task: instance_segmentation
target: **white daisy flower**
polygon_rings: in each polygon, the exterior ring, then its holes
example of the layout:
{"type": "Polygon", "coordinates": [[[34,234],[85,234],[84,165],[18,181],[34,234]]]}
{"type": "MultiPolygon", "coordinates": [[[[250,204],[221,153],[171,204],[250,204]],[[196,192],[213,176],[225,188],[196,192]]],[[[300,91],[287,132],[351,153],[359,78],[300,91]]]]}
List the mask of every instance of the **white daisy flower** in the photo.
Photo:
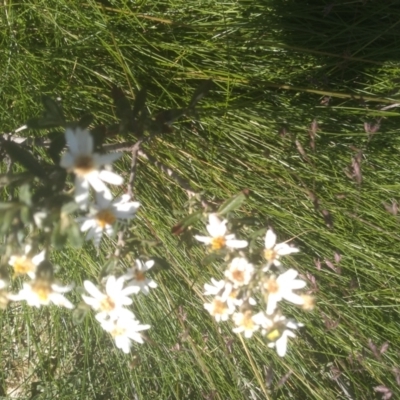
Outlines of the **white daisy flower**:
{"type": "Polygon", "coordinates": [[[15,255],[11,256],[9,260],[9,265],[13,266],[15,276],[27,274],[31,279],[35,278],[37,266],[45,259],[45,250],[34,256],[30,255],[32,248],[30,245],[25,245],[25,255],[15,255]]]}
{"type": "Polygon", "coordinates": [[[211,250],[219,250],[226,247],[233,249],[245,248],[248,244],[248,242],[244,240],[236,240],[234,234],[230,234],[226,235],[227,231],[226,225],[228,221],[226,220],[221,221],[216,214],[209,214],[209,223],[207,226],[207,230],[210,236],[205,236],[195,235],[194,237],[199,241],[211,246],[211,250]]]}
{"type": "Polygon", "coordinates": [[[25,300],[27,301],[28,305],[38,307],[42,305],[48,305],[51,303],[71,309],[74,307],[72,303],[63,296],[62,293],[66,293],[72,289],[73,285],[65,286],[61,286],[48,280],[40,279],[35,279],[28,283],[23,282],[23,287],[17,295],[9,294],[9,299],[14,301],[25,300]]]}
{"type": "Polygon", "coordinates": [[[211,303],[205,303],[204,308],[213,316],[214,316],[217,322],[224,321],[228,321],[229,315],[234,314],[235,308],[232,302],[229,302],[225,299],[219,296],[216,296],[211,303]]]}
{"type": "Polygon", "coordinates": [[[245,258],[241,257],[235,257],[230,263],[228,268],[225,272],[225,276],[233,283],[233,287],[236,288],[244,285],[248,285],[254,272],[254,268],[252,264],[248,262],[245,258]]]}
{"type": "Polygon", "coordinates": [[[131,202],[129,194],[123,195],[113,200],[112,201],[101,194],[96,195],[97,204],[91,207],[91,211],[88,217],[84,217],[77,220],[81,222],[81,231],[84,232],[88,231],[86,238],[87,241],[93,239],[95,246],[99,246],[104,231],[109,236],[114,235],[114,224],[118,219],[127,220],[133,218],[140,205],[140,202],[131,202]]]}
{"type": "Polygon", "coordinates": [[[212,285],[206,283],[204,286],[205,291],[203,295],[222,295],[222,293],[228,291],[223,297],[227,297],[232,289],[232,285],[224,280],[217,281],[216,279],[212,278],[211,279],[212,285]]]}
{"type": "Polygon", "coordinates": [[[243,304],[243,300],[237,298],[239,291],[234,289],[232,283],[228,282],[224,280],[217,281],[217,280],[211,277],[212,285],[207,284],[203,285],[205,290],[204,295],[209,295],[216,296],[222,301],[227,303],[228,310],[234,309],[238,306],[240,306],[243,304]]]}
{"type": "Polygon", "coordinates": [[[292,330],[297,329],[303,326],[303,324],[294,321],[288,320],[283,316],[276,316],[273,321],[275,325],[271,327],[269,332],[267,334],[267,338],[272,341],[268,345],[268,347],[273,348],[275,347],[279,356],[284,357],[286,353],[287,349],[287,343],[289,337],[295,338],[296,336],[292,330]]]}
{"type": "Polygon", "coordinates": [[[136,259],[136,266],[126,274],[125,273],[124,278],[128,281],[128,286],[134,288],[135,291],[132,293],[139,293],[141,290],[145,295],[149,295],[149,288],[155,288],[159,285],[152,279],[146,277],[146,271],[153,267],[155,261],[151,260],[144,262],[140,259],[136,259]]]}
{"type": "Polygon", "coordinates": [[[264,271],[269,270],[270,265],[274,264],[276,266],[280,266],[281,264],[279,260],[280,256],[284,256],[293,253],[299,252],[299,249],[292,247],[285,243],[276,243],[277,236],[272,229],[268,229],[265,238],[265,245],[264,256],[268,263],[267,267],[264,268],[264,271]]]}
{"type": "Polygon", "coordinates": [[[143,339],[140,333],[137,332],[149,329],[151,325],[140,325],[140,322],[132,318],[120,318],[116,320],[104,320],[100,323],[103,329],[111,334],[115,341],[117,348],[121,348],[124,353],[128,354],[130,350],[132,340],[139,343],[143,343],[143,339]]]}
{"type": "Polygon", "coordinates": [[[277,303],[283,299],[295,304],[300,305],[304,304],[304,298],[294,293],[293,294],[293,290],[300,289],[306,286],[306,282],[301,280],[295,279],[299,273],[294,269],[290,269],[276,278],[272,276],[266,280],[263,285],[264,289],[266,289],[267,303],[267,309],[266,311],[267,315],[272,315],[277,307],[277,303]]]}
{"type": "Polygon", "coordinates": [[[82,208],[86,208],[89,196],[89,184],[98,193],[103,192],[106,197],[111,199],[111,194],[104,182],[111,184],[118,185],[123,184],[123,178],[107,169],[99,169],[103,166],[108,166],[121,157],[122,153],[117,153],[103,154],[93,153],[94,147],[92,135],[87,131],[79,128],[74,130],[67,128],[65,134],[66,142],[70,150],[62,155],[60,166],[75,174],[75,200],[82,208]]]}
{"type": "Polygon", "coordinates": [[[109,276],[106,283],[105,288],[106,293],[102,293],[93,283],[87,280],[84,281],[84,286],[86,290],[92,297],[86,295],[82,295],[83,300],[96,311],[100,311],[95,316],[97,320],[101,322],[107,319],[115,320],[119,318],[134,318],[134,314],[129,310],[124,308],[123,306],[131,305],[133,301],[128,296],[136,292],[134,287],[127,287],[123,289],[124,281],[124,277],[117,278],[114,276],[109,276]]]}
{"type": "Polygon", "coordinates": [[[235,313],[233,316],[233,320],[237,327],[233,328],[233,332],[238,333],[244,332],[244,337],[248,338],[252,337],[253,333],[260,328],[259,324],[254,319],[253,313],[249,310],[242,313],[235,313]]]}
{"type": "Polygon", "coordinates": [[[286,353],[287,347],[288,338],[290,337],[294,338],[296,336],[292,330],[297,329],[305,325],[291,320],[286,319],[284,316],[277,314],[272,317],[267,317],[263,311],[253,316],[253,320],[256,324],[260,326],[262,335],[266,335],[267,339],[269,340],[268,347],[272,348],[276,347],[277,353],[280,357],[284,357],[286,353]]]}

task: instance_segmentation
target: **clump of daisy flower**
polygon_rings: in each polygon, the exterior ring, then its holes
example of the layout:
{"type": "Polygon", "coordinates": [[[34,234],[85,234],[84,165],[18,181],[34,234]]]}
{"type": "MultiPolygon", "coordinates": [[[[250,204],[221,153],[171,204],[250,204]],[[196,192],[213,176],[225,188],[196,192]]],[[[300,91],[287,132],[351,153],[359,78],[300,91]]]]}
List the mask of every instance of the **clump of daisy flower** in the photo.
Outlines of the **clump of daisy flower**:
{"type": "Polygon", "coordinates": [[[272,229],[268,229],[264,241],[266,247],[262,251],[264,257],[267,261],[267,265],[253,257],[256,262],[250,262],[246,256],[243,249],[247,246],[247,241],[236,241],[234,233],[227,234],[227,220],[222,221],[214,214],[210,214],[207,227],[210,237],[202,236],[195,236],[196,239],[211,246],[214,251],[227,247],[232,251],[225,254],[224,260],[226,267],[224,274],[225,279],[219,280],[211,277],[211,282],[204,285],[204,295],[213,297],[203,306],[217,322],[232,320],[234,324],[233,332],[244,335],[248,339],[258,333],[267,340],[268,347],[276,348],[277,354],[282,357],[286,354],[288,339],[296,336],[294,331],[303,325],[285,317],[279,307],[282,300],[301,306],[305,309],[311,309],[313,305],[313,297],[297,292],[306,286],[306,282],[297,278],[298,272],[292,268],[283,272],[280,258],[300,250],[285,243],[276,243],[276,236],[272,229]],[[276,274],[271,270],[274,266],[279,267],[280,274],[276,274]]]}
{"type": "Polygon", "coordinates": [[[133,300],[129,296],[138,292],[138,286],[128,286],[124,287],[126,276],[122,276],[118,278],[112,275],[106,279],[104,292],[98,288],[88,280],[84,281],[85,290],[92,296],[82,295],[84,302],[91,306],[97,313],[95,317],[103,329],[109,333],[113,338],[117,347],[125,353],[129,353],[131,347],[132,341],[143,343],[143,338],[139,332],[150,328],[150,325],[141,325],[135,316],[133,312],[126,307],[132,304],[133,300]]]}
{"type": "Polygon", "coordinates": [[[72,309],[74,306],[63,294],[70,291],[73,287],[72,285],[63,286],[55,282],[53,278],[53,267],[48,261],[44,261],[38,265],[36,272],[35,278],[29,282],[23,282],[23,288],[16,294],[9,294],[8,298],[13,301],[18,301],[25,300],[29,306],[39,307],[43,305],[48,305],[52,303],[56,305],[72,309]]]}

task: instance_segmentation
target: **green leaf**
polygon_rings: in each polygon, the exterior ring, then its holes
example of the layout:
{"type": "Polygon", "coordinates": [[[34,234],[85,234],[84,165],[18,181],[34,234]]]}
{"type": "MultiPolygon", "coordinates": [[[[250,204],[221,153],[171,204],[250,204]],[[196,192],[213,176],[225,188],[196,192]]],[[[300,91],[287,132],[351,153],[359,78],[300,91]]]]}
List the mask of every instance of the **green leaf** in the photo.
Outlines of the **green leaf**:
{"type": "Polygon", "coordinates": [[[30,207],[26,206],[22,206],[21,209],[20,214],[21,220],[25,225],[29,225],[32,221],[32,217],[30,207]]]}
{"type": "Polygon", "coordinates": [[[134,118],[138,117],[137,116],[143,109],[145,107],[147,94],[146,89],[141,89],[137,94],[135,98],[135,100],[132,113],[132,117],[134,118]]]}
{"type": "Polygon", "coordinates": [[[192,213],[182,220],[171,229],[171,233],[175,235],[179,235],[180,234],[188,227],[195,224],[195,223],[199,221],[202,217],[203,212],[202,211],[198,211],[193,213],[192,213]]]}
{"type": "Polygon", "coordinates": [[[64,214],[69,215],[73,213],[79,209],[79,205],[73,201],[72,201],[65,204],[61,207],[61,212],[64,214]]]}
{"type": "Polygon", "coordinates": [[[28,127],[32,129],[44,129],[62,126],[66,125],[65,124],[65,119],[60,105],[48,96],[42,95],[42,103],[45,109],[45,110],[42,116],[29,119],[27,122],[28,127]]]}
{"type": "Polygon", "coordinates": [[[2,141],[1,145],[5,150],[14,162],[18,162],[27,169],[27,170],[40,178],[45,179],[47,176],[46,172],[41,165],[31,153],[16,143],[9,141],[2,141]]]}
{"type": "Polygon", "coordinates": [[[0,174],[0,187],[4,187],[9,185],[12,184],[16,184],[16,185],[30,181],[31,181],[32,177],[32,175],[28,172],[21,172],[23,173],[11,174],[13,173],[4,174],[0,174]]]}
{"type": "Polygon", "coordinates": [[[84,130],[88,128],[93,122],[94,120],[94,116],[91,114],[84,114],[80,119],[77,124],[80,128],[84,130]]]}
{"type": "Polygon", "coordinates": [[[154,261],[155,264],[151,271],[157,272],[160,270],[166,270],[171,268],[171,266],[166,259],[156,256],[150,256],[150,259],[154,261]]]}
{"type": "Polygon", "coordinates": [[[90,313],[90,307],[83,303],[80,303],[72,312],[72,320],[75,325],[78,325],[82,323],[86,316],[86,315],[90,313]]]}
{"type": "Polygon", "coordinates": [[[186,109],[169,109],[171,110],[166,110],[162,111],[156,115],[155,120],[156,118],[156,122],[160,123],[163,125],[170,125],[185,114],[186,113],[186,109]]]}
{"type": "Polygon", "coordinates": [[[221,254],[214,252],[209,254],[205,257],[202,259],[201,264],[204,266],[206,266],[210,264],[215,261],[219,260],[221,258],[221,254]]]}
{"type": "Polygon", "coordinates": [[[1,221],[0,234],[2,235],[7,234],[10,227],[12,223],[15,216],[17,210],[16,209],[12,209],[7,212],[3,213],[1,221]]]}
{"type": "Polygon", "coordinates": [[[61,152],[65,146],[66,143],[65,138],[64,132],[52,132],[48,135],[51,141],[50,145],[47,151],[54,163],[58,165],[60,161],[60,156],[61,152]]]}
{"type": "Polygon", "coordinates": [[[188,107],[190,109],[194,108],[199,101],[208,93],[211,88],[214,82],[210,79],[201,83],[194,93],[188,107]]]}
{"type": "Polygon", "coordinates": [[[248,190],[246,189],[226,200],[219,208],[217,212],[221,216],[228,213],[229,212],[238,209],[243,203],[246,199],[248,195],[248,190]]]}
{"type": "Polygon", "coordinates": [[[75,222],[70,221],[70,224],[67,230],[67,235],[70,243],[72,247],[76,248],[80,248],[82,246],[83,240],[82,235],[78,226],[75,222]]]}
{"type": "Polygon", "coordinates": [[[56,249],[61,249],[65,246],[67,238],[63,231],[61,225],[63,224],[60,222],[58,222],[53,229],[51,238],[52,244],[56,249]]]}
{"type": "Polygon", "coordinates": [[[5,203],[0,203],[0,211],[3,212],[9,210],[13,208],[18,208],[18,204],[17,204],[13,202],[9,202],[5,203]]]}

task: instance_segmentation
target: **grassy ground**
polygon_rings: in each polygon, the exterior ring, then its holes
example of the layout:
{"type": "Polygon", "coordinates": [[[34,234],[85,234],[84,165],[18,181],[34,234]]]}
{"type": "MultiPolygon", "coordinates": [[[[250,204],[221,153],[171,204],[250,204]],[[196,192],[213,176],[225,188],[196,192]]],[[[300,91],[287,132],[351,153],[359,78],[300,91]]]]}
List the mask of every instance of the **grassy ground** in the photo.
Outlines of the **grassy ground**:
{"type": "MultiPolygon", "coordinates": [[[[68,311],[17,307],[1,312],[0,373],[0,394],[16,398],[47,399],[380,399],[384,396],[373,389],[382,385],[399,395],[399,260],[399,218],[387,209],[399,200],[400,176],[398,157],[400,138],[398,134],[400,58],[399,2],[262,0],[212,1],[25,1],[6,0],[0,7],[0,131],[9,132],[40,111],[40,95],[61,96],[67,116],[73,120],[89,110],[102,122],[115,119],[109,91],[113,83],[122,87],[130,99],[140,87],[148,90],[150,111],[184,107],[200,80],[212,78],[216,86],[202,102],[197,116],[175,125],[174,133],[147,144],[147,151],[207,193],[210,199],[223,199],[244,188],[251,189],[251,198],[241,212],[256,215],[261,226],[272,225],[283,240],[293,237],[302,252],[289,262],[305,276],[318,301],[318,308],[308,315],[289,308],[285,309],[306,325],[282,360],[257,337],[248,342],[232,334],[228,325],[217,325],[203,309],[202,284],[221,273],[216,265],[202,267],[200,262],[204,249],[184,243],[169,233],[177,218],[175,213],[188,200],[184,191],[150,163],[140,162],[135,193],[144,206],[134,228],[144,237],[158,240],[162,245],[153,252],[164,256],[172,266],[154,276],[160,287],[136,306],[140,320],[152,325],[148,342],[127,356],[116,350],[111,341],[90,318],[75,326],[68,311]],[[309,142],[312,121],[318,124],[314,146],[309,142]],[[355,174],[355,165],[360,165],[362,176],[355,174]],[[327,265],[336,261],[342,255],[334,270],[327,265]],[[365,131],[380,125],[374,134],[365,131]],[[379,354],[385,342],[390,346],[379,354]]],[[[65,281],[97,277],[100,267],[90,245],[77,252],[67,250],[53,254],[65,281]]],[[[125,174],[129,164],[120,163],[117,168],[125,174]]]]}

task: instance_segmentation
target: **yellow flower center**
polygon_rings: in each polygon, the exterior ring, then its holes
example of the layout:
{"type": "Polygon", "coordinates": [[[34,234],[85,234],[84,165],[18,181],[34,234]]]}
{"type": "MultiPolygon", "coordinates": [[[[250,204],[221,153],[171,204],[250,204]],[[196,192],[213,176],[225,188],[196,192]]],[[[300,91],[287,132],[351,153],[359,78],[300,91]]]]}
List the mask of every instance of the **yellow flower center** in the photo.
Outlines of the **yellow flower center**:
{"type": "Polygon", "coordinates": [[[225,237],[221,236],[222,237],[217,237],[212,239],[211,246],[212,250],[219,250],[225,246],[226,242],[225,237]]]}
{"type": "Polygon", "coordinates": [[[22,257],[18,257],[13,264],[15,275],[22,275],[35,270],[35,266],[32,262],[32,260],[24,256],[22,257]]]}
{"type": "Polygon", "coordinates": [[[242,283],[245,281],[245,276],[244,271],[242,271],[235,269],[232,273],[232,279],[237,282],[242,283]]]}
{"type": "Polygon", "coordinates": [[[116,217],[113,212],[108,209],[104,209],[104,210],[99,211],[96,216],[96,219],[99,226],[103,229],[104,229],[106,225],[111,225],[116,221],[116,217]]]}
{"type": "Polygon", "coordinates": [[[146,278],[145,273],[141,271],[136,271],[135,274],[135,280],[138,281],[144,281],[146,278]]]}
{"type": "Polygon", "coordinates": [[[92,156],[84,155],[79,157],[75,160],[74,170],[73,168],[73,170],[77,175],[82,176],[86,175],[94,169],[94,164],[92,156]]]}
{"type": "Polygon", "coordinates": [[[230,294],[229,293],[229,298],[233,300],[234,299],[236,299],[239,293],[239,291],[237,290],[232,290],[230,294]]]}
{"type": "Polygon", "coordinates": [[[216,299],[214,299],[213,304],[213,315],[220,315],[224,314],[227,308],[226,304],[220,300],[216,299]]]}
{"type": "Polygon", "coordinates": [[[241,325],[247,330],[253,330],[255,325],[253,320],[252,319],[252,312],[249,310],[243,314],[243,318],[240,325],[241,325]]]}
{"type": "Polygon", "coordinates": [[[124,328],[119,327],[115,327],[110,333],[114,338],[116,337],[125,335],[126,329],[124,328]]]}
{"type": "Polygon", "coordinates": [[[100,307],[101,311],[105,311],[108,312],[114,310],[116,306],[114,301],[108,296],[102,300],[100,304],[100,307]]]}
{"type": "Polygon", "coordinates": [[[265,259],[269,262],[272,262],[277,258],[278,254],[272,249],[265,249],[264,251],[264,255],[265,259]]]}
{"type": "Polygon", "coordinates": [[[277,283],[276,279],[273,277],[269,278],[264,284],[264,288],[271,294],[277,293],[279,290],[279,286],[277,283]]]}
{"type": "Polygon", "coordinates": [[[35,281],[32,285],[31,287],[33,292],[37,295],[40,300],[44,302],[47,301],[49,296],[53,291],[51,287],[51,283],[48,281],[41,280],[39,281],[35,281]]]}
{"type": "Polygon", "coordinates": [[[275,329],[273,330],[267,334],[267,337],[270,341],[274,341],[278,339],[281,335],[280,331],[277,329],[275,329]]]}

